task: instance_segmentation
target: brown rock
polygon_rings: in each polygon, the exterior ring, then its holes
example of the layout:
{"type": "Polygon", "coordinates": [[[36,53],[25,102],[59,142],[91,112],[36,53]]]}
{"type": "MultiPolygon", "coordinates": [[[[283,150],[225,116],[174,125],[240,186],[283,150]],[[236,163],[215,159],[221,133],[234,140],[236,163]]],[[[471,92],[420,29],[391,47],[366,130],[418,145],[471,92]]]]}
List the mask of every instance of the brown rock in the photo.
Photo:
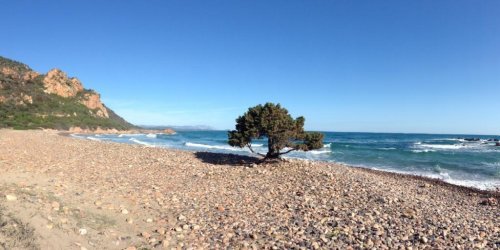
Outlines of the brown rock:
{"type": "Polygon", "coordinates": [[[177,133],[173,130],[169,128],[165,129],[162,131],[162,132],[166,134],[173,134],[177,133]]]}
{"type": "Polygon", "coordinates": [[[143,232],[142,231],[141,236],[147,239],[149,239],[151,236],[151,234],[147,232],[143,232]]]}
{"type": "Polygon", "coordinates": [[[158,233],[161,235],[162,235],[166,234],[167,230],[164,228],[159,228],[155,231],[158,233]]]}
{"type": "Polygon", "coordinates": [[[494,206],[498,205],[498,200],[496,198],[492,197],[485,199],[480,202],[481,205],[485,205],[494,206]]]}
{"type": "Polygon", "coordinates": [[[51,207],[55,210],[58,211],[60,208],[60,204],[57,202],[55,201],[51,203],[51,207]]]}
{"type": "Polygon", "coordinates": [[[96,116],[100,117],[104,117],[108,118],[109,116],[107,109],[103,104],[100,99],[100,95],[97,93],[91,92],[93,93],[85,93],[80,101],[80,102],[88,108],[94,111],[96,116]]]}
{"type": "Polygon", "coordinates": [[[405,209],[403,213],[402,212],[403,217],[409,218],[412,219],[416,217],[416,211],[412,209],[405,209]]]}
{"type": "Polygon", "coordinates": [[[51,69],[43,79],[46,94],[47,93],[55,94],[64,97],[71,97],[76,96],[77,93],[82,91],[83,87],[81,83],[78,79],[74,78],[70,78],[62,71],[58,69],[51,69]]]}

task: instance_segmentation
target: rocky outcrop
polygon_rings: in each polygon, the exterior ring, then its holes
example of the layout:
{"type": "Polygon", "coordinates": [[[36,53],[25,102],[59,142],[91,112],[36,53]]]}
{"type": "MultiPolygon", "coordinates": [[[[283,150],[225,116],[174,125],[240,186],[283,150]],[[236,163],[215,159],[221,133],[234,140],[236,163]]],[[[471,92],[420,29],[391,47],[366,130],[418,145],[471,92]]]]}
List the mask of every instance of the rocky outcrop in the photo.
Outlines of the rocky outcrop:
{"type": "Polygon", "coordinates": [[[9,67],[3,67],[0,71],[0,72],[6,76],[8,76],[14,78],[19,78],[19,74],[18,71],[15,70],[9,67]]]}
{"type": "Polygon", "coordinates": [[[99,117],[102,117],[109,118],[108,110],[107,109],[103,104],[100,99],[100,95],[96,93],[92,92],[88,93],[85,93],[81,99],[80,98],[80,102],[91,110],[93,110],[95,115],[99,117]]]}
{"type": "Polygon", "coordinates": [[[83,87],[80,81],[76,78],[70,78],[62,71],[58,69],[51,69],[43,79],[43,83],[45,88],[45,92],[51,94],[55,94],[64,97],[73,97],[77,95],[77,93],[83,91],[83,87]]]}
{"type": "Polygon", "coordinates": [[[162,131],[164,134],[176,134],[176,133],[173,129],[167,128],[162,131]]]}
{"type": "MultiPolygon", "coordinates": [[[[47,93],[55,94],[64,97],[73,97],[84,90],[81,82],[76,78],[70,78],[62,71],[58,69],[53,69],[47,73],[43,80],[46,94],[47,93]]],[[[79,97],[79,102],[86,106],[86,107],[90,109],[92,114],[98,117],[109,118],[108,110],[103,104],[100,99],[100,94],[93,92],[85,92],[80,99],[79,97]]]]}
{"type": "Polygon", "coordinates": [[[64,72],[58,69],[52,69],[48,73],[40,75],[25,64],[0,56],[0,128],[5,127],[23,129],[53,128],[65,131],[71,127],[79,127],[91,130],[98,128],[112,130],[128,130],[135,127],[101,103],[100,94],[92,90],[85,89],[77,78],[70,77],[64,72]]]}
{"type": "Polygon", "coordinates": [[[23,102],[23,103],[28,104],[33,104],[33,100],[32,96],[22,93],[21,94],[21,98],[23,102]]]}
{"type": "Polygon", "coordinates": [[[19,71],[13,68],[9,67],[3,67],[0,69],[0,73],[13,79],[16,79],[25,81],[29,81],[34,79],[40,75],[37,72],[29,70],[25,71],[19,71]]]}

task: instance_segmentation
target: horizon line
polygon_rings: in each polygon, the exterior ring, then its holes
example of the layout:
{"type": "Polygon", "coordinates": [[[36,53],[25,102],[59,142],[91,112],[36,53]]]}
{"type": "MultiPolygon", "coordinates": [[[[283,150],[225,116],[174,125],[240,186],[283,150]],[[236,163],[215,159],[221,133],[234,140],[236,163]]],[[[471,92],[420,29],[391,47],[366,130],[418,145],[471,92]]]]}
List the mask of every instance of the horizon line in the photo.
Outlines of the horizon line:
{"type": "MultiPolygon", "coordinates": [[[[307,132],[315,132],[338,133],[359,133],[382,134],[403,134],[426,135],[459,135],[482,136],[492,136],[499,137],[500,134],[487,134],[465,133],[442,133],[420,132],[376,132],[354,131],[338,131],[318,130],[307,130],[307,132]]],[[[142,126],[161,127],[169,128],[176,127],[195,127],[199,126],[210,127],[212,126],[207,125],[144,125],[146,124],[139,125],[133,124],[140,127],[142,126]]],[[[220,129],[214,128],[212,129],[187,129],[183,131],[230,131],[235,129],[220,129]]]]}

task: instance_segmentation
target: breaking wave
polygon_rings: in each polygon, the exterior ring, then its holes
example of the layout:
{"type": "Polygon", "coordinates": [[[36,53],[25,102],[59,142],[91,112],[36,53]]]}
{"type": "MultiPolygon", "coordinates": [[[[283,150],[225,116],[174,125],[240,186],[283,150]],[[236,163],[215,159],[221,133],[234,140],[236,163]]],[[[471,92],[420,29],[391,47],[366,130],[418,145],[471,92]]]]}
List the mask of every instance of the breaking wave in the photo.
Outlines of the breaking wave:
{"type": "Polygon", "coordinates": [[[466,145],[456,144],[451,145],[441,144],[420,144],[420,147],[435,149],[445,149],[450,150],[466,148],[467,147],[466,145]]]}
{"type": "Polygon", "coordinates": [[[145,146],[154,147],[154,144],[139,140],[135,138],[130,138],[129,140],[137,144],[140,144],[145,146]]]}
{"type": "Polygon", "coordinates": [[[210,145],[198,143],[195,143],[187,142],[183,144],[188,147],[193,147],[211,149],[225,150],[238,151],[246,151],[245,149],[227,146],[217,145],[210,145]]]}
{"type": "Polygon", "coordinates": [[[87,138],[87,139],[95,141],[101,141],[101,139],[89,136],[85,138],[87,138]]]}

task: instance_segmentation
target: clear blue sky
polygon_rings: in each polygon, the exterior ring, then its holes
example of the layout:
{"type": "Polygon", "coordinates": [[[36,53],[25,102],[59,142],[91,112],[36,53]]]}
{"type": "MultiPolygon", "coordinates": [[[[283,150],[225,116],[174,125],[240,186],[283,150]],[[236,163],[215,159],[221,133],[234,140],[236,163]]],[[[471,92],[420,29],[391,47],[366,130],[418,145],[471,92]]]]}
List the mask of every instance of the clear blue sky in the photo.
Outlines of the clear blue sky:
{"type": "Polygon", "coordinates": [[[0,55],[24,62],[41,73],[57,67],[82,80],[85,86],[99,91],[105,103],[123,117],[136,124],[209,125],[219,129],[233,128],[235,118],[251,106],[269,101],[282,103],[294,116],[306,116],[306,129],[334,131],[460,133],[500,134],[500,1],[443,1],[346,1],[137,1],[72,1],[0,0],[2,32],[0,43],[0,55]]]}

